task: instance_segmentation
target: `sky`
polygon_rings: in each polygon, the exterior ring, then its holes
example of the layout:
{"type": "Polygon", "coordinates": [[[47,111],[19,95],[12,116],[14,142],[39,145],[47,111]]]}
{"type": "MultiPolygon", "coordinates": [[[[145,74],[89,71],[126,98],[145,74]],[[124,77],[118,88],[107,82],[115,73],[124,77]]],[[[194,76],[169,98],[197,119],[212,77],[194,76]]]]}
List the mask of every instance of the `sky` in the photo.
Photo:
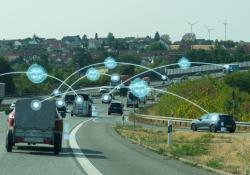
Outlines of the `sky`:
{"type": "Polygon", "coordinates": [[[156,31],[162,34],[169,34],[172,41],[176,41],[180,40],[184,34],[190,32],[190,27],[187,22],[199,22],[192,28],[198,38],[208,38],[207,26],[214,29],[211,33],[211,39],[224,39],[224,27],[222,23],[226,21],[229,23],[228,28],[228,39],[238,41],[250,41],[250,13],[249,9],[250,5],[250,0],[0,0],[0,39],[20,39],[33,36],[35,34],[40,37],[61,39],[65,35],[78,35],[82,36],[85,34],[90,38],[94,37],[97,31],[99,37],[106,37],[108,32],[112,32],[116,37],[129,37],[127,36],[140,37],[149,36],[153,37],[156,31]]]}

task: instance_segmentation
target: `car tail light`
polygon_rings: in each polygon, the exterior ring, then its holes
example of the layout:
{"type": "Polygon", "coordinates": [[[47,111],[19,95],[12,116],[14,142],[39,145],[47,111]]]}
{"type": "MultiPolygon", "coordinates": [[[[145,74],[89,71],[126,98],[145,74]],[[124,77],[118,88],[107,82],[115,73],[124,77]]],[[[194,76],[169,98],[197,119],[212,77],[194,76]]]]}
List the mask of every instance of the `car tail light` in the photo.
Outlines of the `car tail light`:
{"type": "Polygon", "coordinates": [[[52,140],[48,138],[45,138],[43,142],[45,144],[52,144],[52,140]]]}
{"type": "Polygon", "coordinates": [[[22,141],[24,140],[23,137],[16,137],[15,140],[16,143],[24,142],[22,141]]]}

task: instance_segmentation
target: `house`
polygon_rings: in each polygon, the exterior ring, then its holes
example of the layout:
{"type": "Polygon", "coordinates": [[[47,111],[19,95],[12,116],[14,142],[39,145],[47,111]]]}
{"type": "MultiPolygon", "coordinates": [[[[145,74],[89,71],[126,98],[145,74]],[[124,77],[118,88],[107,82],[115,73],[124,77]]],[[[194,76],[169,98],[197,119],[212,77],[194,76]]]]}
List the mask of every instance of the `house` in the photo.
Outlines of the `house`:
{"type": "Polygon", "coordinates": [[[88,45],[88,49],[100,49],[104,43],[104,41],[100,39],[89,39],[88,45]]]}
{"type": "Polygon", "coordinates": [[[216,46],[214,45],[192,45],[191,48],[193,50],[201,50],[199,49],[204,50],[210,50],[216,46]]]}
{"type": "Polygon", "coordinates": [[[83,44],[81,39],[79,35],[75,36],[66,36],[62,38],[62,42],[64,45],[65,46],[69,48],[83,48],[83,44]]]}

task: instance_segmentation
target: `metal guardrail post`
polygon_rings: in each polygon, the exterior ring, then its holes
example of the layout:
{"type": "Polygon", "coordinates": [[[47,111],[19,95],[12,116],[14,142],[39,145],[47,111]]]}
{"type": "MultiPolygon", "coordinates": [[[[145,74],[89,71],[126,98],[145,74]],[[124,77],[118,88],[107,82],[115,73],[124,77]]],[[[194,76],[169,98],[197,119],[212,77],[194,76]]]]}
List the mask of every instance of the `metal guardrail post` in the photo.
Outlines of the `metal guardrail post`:
{"type": "Polygon", "coordinates": [[[172,119],[169,119],[168,122],[168,145],[171,145],[172,143],[172,119]]]}

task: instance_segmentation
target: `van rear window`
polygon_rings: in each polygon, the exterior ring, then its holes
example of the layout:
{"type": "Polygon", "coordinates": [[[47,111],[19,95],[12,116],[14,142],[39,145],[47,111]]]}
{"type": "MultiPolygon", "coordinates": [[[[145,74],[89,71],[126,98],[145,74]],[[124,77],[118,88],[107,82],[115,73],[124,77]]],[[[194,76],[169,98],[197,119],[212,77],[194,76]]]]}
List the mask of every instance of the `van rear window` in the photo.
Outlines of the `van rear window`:
{"type": "Polygon", "coordinates": [[[226,115],[221,115],[218,117],[222,120],[232,120],[234,118],[232,116],[226,115]]]}

